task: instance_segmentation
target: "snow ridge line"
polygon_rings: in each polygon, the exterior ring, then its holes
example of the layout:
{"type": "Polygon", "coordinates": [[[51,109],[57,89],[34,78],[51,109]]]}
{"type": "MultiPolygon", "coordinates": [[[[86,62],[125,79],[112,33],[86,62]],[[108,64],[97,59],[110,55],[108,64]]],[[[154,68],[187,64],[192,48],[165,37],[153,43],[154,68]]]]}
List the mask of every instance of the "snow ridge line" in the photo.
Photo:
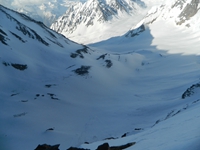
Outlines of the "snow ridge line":
{"type": "Polygon", "coordinates": [[[167,116],[163,118],[158,120],[154,123],[152,127],[156,126],[157,124],[166,120],[177,115],[182,112],[186,110],[195,104],[200,102],[200,99],[199,99],[197,100],[196,100],[189,104],[187,104],[183,107],[182,108],[177,110],[173,110],[166,115],[167,116]]]}

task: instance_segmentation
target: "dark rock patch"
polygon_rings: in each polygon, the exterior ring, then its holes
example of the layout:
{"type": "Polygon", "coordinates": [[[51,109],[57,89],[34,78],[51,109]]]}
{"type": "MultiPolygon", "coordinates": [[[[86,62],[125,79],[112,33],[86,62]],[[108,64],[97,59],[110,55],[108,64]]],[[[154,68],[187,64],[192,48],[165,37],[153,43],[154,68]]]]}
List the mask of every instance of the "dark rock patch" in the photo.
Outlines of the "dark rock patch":
{"type": "Polygon", "coordinates": [[[182,9],[185,3],[184,1],[176,1],[174,4],[174,6],[173,4],[171,8],[177,7],[181,7],[179,8],[182,9]]]}
{"type": "Polygon", "coordinates": [[[24,41],[21,37],[14,33],[10,31],[11,33],[12,34],[18,39],[24,43],[27,41],[24,41]]]}
{"type": "Polygon", "coordinates": [[[195,101],[192,103],[194,104],[200,101],[200,99],[199,99],[195,101]]]}
{"type": "Polygon", "coordinates": [[[179,16],[180,20],[181,21],[177,22],[177,25],[181,25],[183,23],[187,20],[188,20],[192,17],[198,12],[199,8],[198,9],[199,1],[200,0],[193,0],[189,3],[188,3],[179,16]]]}
{"type": "Polygon", "coordinates": [[[46,84],[45,87],[48,88],[53,87],[51,86],[56,86],[56,84],[46,84]]]}
{"type": "Polygon", "coordinates": [[[141,33],[145,31],[145,27],[142,23],[142,25],[136,29],[130,31],[124,36],[128,37],[132,37],[137,36],[141,33]]]}
{"type": "Polygon", "coordinates": [[[7,36],[7,35],[4,31],[0,29],[0,33],[6,36],[7,36]]]}
{"type": "Polygon", "coordinates": [[[53,128],[49,128],[45,131],[53,131],[55,129],[53,128]]]}
{"type": "Polygon", "coordinates": [[[4,45],[8,45],[6,42],[6,37],[0,34],[0,40],[4,45]]]}
{"type": "Polygon", "coordinates": [[[38,99],[36,98],[40,97],[40,94],[36,94],[34,99],[38,99]]]}
{"type": "Polygon", "coordinates": [[[136,131],[144,130],[142,128],[135,128],[136,131]]]}
{"type": "Polygon", "coordinates": [[[66,68],[67,69],[74,67],[76,65],[72,65],[66,68]]]}
{"type": "Polygon", "coordinates": [[[113,65],[112,61],[110,60],[105,60],[106,64],[106,67],[109,68],[113,65]]]}
{"type": "Polygon", "coordinates": [[[28,68],[26,64],[25,65],[23,64],[15,64],[11,63],[11,65],[12,67],[21,71],[22,71],[28,68]]]}
{"type": "Polygon", "coordinates": [[[28,100],[21,100],[21,102],[28,102],[28,100]]]}
{"type": "Polygon", "coordinates": [[[56,95],[51,93],[47,93],[47,95],[48,95],[52,98],[50,99],[56,100],[60,100],[54,96],[56,96],[56,95]]]}
{"type": "Polygon", "coordinates": [[[122,150],[130,147],[136,144],[136,142],[131,142],[133,143],[128,143],[124,145],[116,146],[112,146],[110,147],[108,143],[105,143],[101,145],[100,144],[96,150],[122,150]]]}
{"type": "Polygon", "coordinates": [[[2,62],[3,65],[6,66],[10,66],[10,64],[6,62],[2,62]]]}
{"type": "Polygon", "coordinates": [[[19,22],[20,21],[14,20],[17,22],[18,26],[15,28],[18,30],[24,34],[24,35],[28,35],[29,37],[30,38],[38,40],[38,41],[47,46],[50,44],[48,43],[43,39],[42,38],[41,36],[36,33],[37,32],[24,25],[19,22]]]}
{"type": "Polygon", "coordinates": [[[59,150],[59,148],[60,144],[54,145],[53,146],[45,144],[41,144],[43,145],[38,145],[35,150],[59,150]]]}
{"type": "Polygon", "coordinates": [[[10,95],[11,97],[14,96],[18,95],[20,93],[15,93],[10,95]]]}
{"type": "Polygon", "coordinates": [[[5,45],[9,45],[6,43],[6,39],[8,38],[4,37],[8,35],[4,32],[4,31],[0,29],[0,41],[5,45]]]}
{"type": "Polygon", "coordinates": [[[34,34],[37,40],[43,44],[47,46],[50,44],[48,43],[41,37],[39,37],[41,36],[37,34],[37,32],[31,29],[30,29],[34,34]]]}
{"type": "Polygon", "coordinates": [[[102,59],[104,60],[107,54],[108,53],[104,54],[98,57],[97,60],[102,59]]]}
{"type": "Polygon", "coordinates": [[[182,94],[182,99],[184,99],[193,95],[194,94],[194,90],[198,88],[200,88],[200,83],[196,83],[198,84],[194,84],[189,88],[182,94]]]}
{"type": "Polygon", "coordinates": [[[74,70],[73,71],[77,74],[82,76],[90,74],[89,73],[89,69],[92,67],[88,66],[81,66],[81,67],[74,70]]]}
{"type": "Polygon", "coordinates": [[[3,65],[7,67],[8,66],[12,66],[14,68],[22,71],[28,68],[29,67],[25,64],[21,64],[11,63],[11,64],[4,61],[5,62],[2,62],[3,65]]]}
{"type": "MultiPolygon", "coordinates": [[[[133,143],[128,143],[124,145],[116,146],[112,146],[110,147],[108,143],[103,143],[103,144],[98,146],[96,150],[122,150],[130,147],[136,144],[136,142],[131,142],[133,143]]],[[[36,149],[34,150],[60,150],[58,149],[60,145],[60,144],[55,145],[51,146],[51,145],[44,144],[42,145],[38,145],[36,149]]],[[[90,149],[79,148],[75,147],[71,147],[66,150],[88,150],[90,149]]],[[[51,127],[50,129],[52,129],[51,127]]]]}
{"type": "Polygon", "coordinates": [[[120,137],[122,138],[127,136],[127,133],[125,133],[120,137]]]}
{"type": "Polygon", "coordinates": [[[76,50],[76,52],[75,53],[71,53],[70,57],[75,58],[78,56],[81,58],[84,58],[84,55],[82,55],[88,53],[88,47],[86,46],[85,45],[83,49],[76,50]]]}
{"type": "Polygon", "coordinates": [[[110,147],[108,143],[103,143],[103,144],[98,146],[96,150],[110,150],[110,147]]]}
{"type": "Polygon", "coordinates": [[[158,120],[154,123],[152,127],[153,127],[162,121],[163,120],[158,119],[160,120],[158,120]]]}
{"type": "Polygon", "coordinates": [[[21,117],[26,115],[27,113],[28,112],[24,112],[22,113],[21,113],[13,115],[16,119],[16,117],[21,117]]]}
{"type": "Polygon", "coordinates": [[[45,87],[49,88],[53,85],[50,84],[46,84],[48,85],[45,85],[45,87]]]}
{"type": "Polygon", "coordinates": [[[70,57],[75,58],[79,55],[75,53],[71,53],[70,57]]]}
{"type": "Polygon", "coordinates": [[[27,27],[23,25],[19,22],[16,20],[15,20],[17,23],[19,25],[15,28],[18,30],[24,34],[24,35],[28,35],[30,39],[31,38],[34,39],[34,37],[30,32],[27,27]]]}

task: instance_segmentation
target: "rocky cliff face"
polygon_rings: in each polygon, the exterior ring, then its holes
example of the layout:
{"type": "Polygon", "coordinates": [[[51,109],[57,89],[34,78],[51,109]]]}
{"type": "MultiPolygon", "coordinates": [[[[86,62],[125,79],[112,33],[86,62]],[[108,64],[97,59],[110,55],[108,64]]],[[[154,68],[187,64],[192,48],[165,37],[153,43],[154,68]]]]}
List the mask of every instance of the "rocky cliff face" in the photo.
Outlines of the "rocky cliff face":
{"type": "Polygon", "coordinates": [[[186,5],[182,10],[179,16],[178,15],[179,20],[177,22],[178,25],[180,25],[191,18],[192,17],[198,12],[199,8],[199,0],[192,0],[192,1],[186,4],[186,5]]]}

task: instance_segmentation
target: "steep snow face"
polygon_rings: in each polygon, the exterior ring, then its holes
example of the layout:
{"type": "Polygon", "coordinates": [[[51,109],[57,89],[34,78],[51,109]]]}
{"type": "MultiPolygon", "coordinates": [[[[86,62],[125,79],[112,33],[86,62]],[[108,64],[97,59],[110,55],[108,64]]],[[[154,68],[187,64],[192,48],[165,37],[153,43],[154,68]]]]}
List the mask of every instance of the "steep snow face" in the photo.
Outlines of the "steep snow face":
{"type": "Polygon", "coordinates": [[[103,40],[109,38],[113,36],[124,34],[125,30],[126,31],[144,16],[146,6],[143,1],[123,0],[89,0],[83,4],[79,3],[79,4],[70,8],[67,12],[51,25],[51,29],[63,34],[71,39],[81,43],[89,43],[98,41],[103,40]],[[121,24],[125,25],[123,29],[119,29],[118,26],[123,25],[121,24]]]}

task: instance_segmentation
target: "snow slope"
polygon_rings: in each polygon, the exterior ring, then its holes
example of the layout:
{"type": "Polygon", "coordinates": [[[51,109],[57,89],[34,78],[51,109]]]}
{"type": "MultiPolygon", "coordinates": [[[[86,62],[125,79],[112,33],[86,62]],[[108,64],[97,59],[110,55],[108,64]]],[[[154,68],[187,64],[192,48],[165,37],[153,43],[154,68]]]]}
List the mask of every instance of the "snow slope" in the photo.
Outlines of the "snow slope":
{"type": "Polygon", "coordinates": [[[199,34],[191,28],[177,25],[174,21],[166,20],[161,17],[151,24],[145,24],[143,20],[138,25],[139,28],[129,31],[125,35],[116,37],[97,43],[86,46],[75,43],[49,29],[42,24],[30,18],[7,9],[1,6],[0,11],[2,17],[0,24],[0,36],[1,62],[0,67],[2,71],[0,75],[1,79],[0,134],[2,149],[12,150],[22,146],[25,149],[33,149],[39,144],[61,144],[59,149],[64,150],[71,146],[75,146],[94,149],[100,144],[106,142],[102,139],[113,137],[119,139],[105,141],[112,145],[125,144],[129,142],[137,142],[134,146],[128,149],[194,149],[198,149],[199,131],[198,132],[199,122],[199,90],[197,85],[193,93],[183,99],[183,93],[189,89],[188,91],[193,90],[192,85],[199,83],[199,56],[198,54],[199,34]],[[124,138],[120,138],[125,132],[127,136],[124,138]],[[82,144],[87,141],[91,144],[82,144]]]}
{"type": "Polygon", "coordinates": [[[121,138],[113,140],[106,140],[89,144],[84,144],[80,146],[83,148],[88,148],[92,150],[94,150],[100,145],[103,143],[108,142],[110,146],[122,145],[131,142],[136,141],[135,145],[131,147],[126,149],[127,150],[137,149],[138,150],[155,150],[159,149],[166,150],[182,150],[180,149],[189,150],[199,150],[200,146],[198,141],[200,140],[199,131],[199,106],[200,108],[199,102],[198,104],[199,100],[198,98],[198,102],[195,101],[189,105],[186,105],[182,108],[180,110],[172,111],[167,120],[163,121],[152,127],[134,135],[121,138]],[[173,117],[170,116],[171,114],[173,117]]]}
{"type": "MultiPolygon", "coordinates": [[[[110,146],[121,145],[132,142],[136,142],[135,146],[126,149],[134,149],[141,150],[145,149],[154,150],[160,149],[165,150],[175,150],[179,149],[190,150],[188,149],[197,150],[200,148],[199,142],[200,138],[199,129],[200,122],[199,121],[199,72],[199,36],[200,38],[198,22],[199,10],[182,24],[176,22],[182,18],[181,14],[188,16],[191,12],[187,11],[187,6],[193,6],[194,1],[186,1],[183,8],[178,11],[174,16],[170,16],[168,12],[174,11],[175,7],[169,10],[171,7],[169,1],[167,6],[162,5],[161,7],[163,11],[158,12],[157,6],[151,10],[145,19],[141,21],[138,25],[124,35],[125,36],[116,37],[97,43],[89,45],[92,47],[97,47],[100,49],[106,49],[111,52],[120,53],[141,53],[150,59],[143,62],[143,66],[146,66],[145,69],[139,69],[141,81],[140,79],[139,83],[146,83],[139,86],[138,88],[143,86],[142,91],[148,91],[148,92],[157,87],[157,92],[153,94],[153,97],[148,96],[149,99],[155,100],[158,95],[159,102],[165,100],[176,105],[171,106],[171,111],[156,120],[154,124],[145,128],[141,128],[139,127],[132,130],[132,132],[128,132],[126,137],[116,139],[99,141],[94,143],[81,145],[81,147],[93,150],[103,143],[108,142],[110,146]],[[185,100],[181,99],[178,95],[182,88],[186,88],[187,89],[185,93],[189,93],[185,100]],[[155,52],[159,52],[160,59],[151,57],[155,52]],[[151,80],[151,85],[146,81],[151,80]],[[186,24],[190,24],[190,26],[185,26],[186,24]],[[166,12],[166,7],[169,11],[166,12]]],[[[148,113],[151,114],[157,110],[169,109],[166,104],[164,107],[156,106],[154,110],[148,113]]]]}

